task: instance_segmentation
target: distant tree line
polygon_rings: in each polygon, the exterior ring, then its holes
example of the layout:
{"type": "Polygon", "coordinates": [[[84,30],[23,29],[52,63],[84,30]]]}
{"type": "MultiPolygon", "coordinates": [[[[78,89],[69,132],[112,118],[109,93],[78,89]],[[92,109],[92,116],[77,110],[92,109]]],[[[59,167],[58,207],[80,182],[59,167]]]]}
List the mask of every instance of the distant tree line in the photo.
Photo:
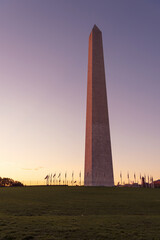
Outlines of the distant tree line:
{"type": "Polygon", "coordinates": [[[9,178],[1,178],[0,176],[0,187],[7,187],[5,186],[9,187],[7,186],[11,187],[18,186],[23,186],[23,184],[22,183],[18,181],[14,181],[13,179],[9,178]]]}

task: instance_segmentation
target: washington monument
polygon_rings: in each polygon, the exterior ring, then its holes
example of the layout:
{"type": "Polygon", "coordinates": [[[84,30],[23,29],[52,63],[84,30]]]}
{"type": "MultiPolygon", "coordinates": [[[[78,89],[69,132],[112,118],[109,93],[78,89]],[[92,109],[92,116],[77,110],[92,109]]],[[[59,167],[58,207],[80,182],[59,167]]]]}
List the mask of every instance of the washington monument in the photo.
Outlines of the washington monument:
{"type": "Polygon", "coordinates": [[[105,77],[104,60],[103,53],[102,34],[98,27],[95,24],[89,37],[88,65],[88,72],[87,95],[87,102],[86,125],[86,131],[85,154],[85,165],[84,186],[113,186],[114,184],[113,174],[112,157],[111,146],[110,133],[109,122],[108,109],[106,87],[105,77]]]}

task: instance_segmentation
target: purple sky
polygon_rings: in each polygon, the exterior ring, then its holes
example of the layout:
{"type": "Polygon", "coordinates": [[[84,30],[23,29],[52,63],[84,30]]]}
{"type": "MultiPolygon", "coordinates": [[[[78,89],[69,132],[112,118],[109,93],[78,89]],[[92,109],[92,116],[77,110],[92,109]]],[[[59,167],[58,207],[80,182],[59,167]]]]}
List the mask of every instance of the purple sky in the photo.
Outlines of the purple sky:
{"type": "Polygon", "coordinates": [[[42,180],[47,173],[67,171],[70,176],[73,169],[78,177],[78,172],[84,168],[85,126],[87,80],[88,38],[94,24],[100,28],[103,34],[103,39],[110,120],[114,171],[116,183],[119,179],[119,172],[122,171],[125,180],[128,170],[132,178],[135,171],[138,177],[140,172],[153,175],[155,178],[159,178],[160,162],[160,35],[160,0],[154,0],[113,0],[66,0],[0,0],[0,7],[0,123],[0,175],[26,181],[31,180],[42,180]]]}

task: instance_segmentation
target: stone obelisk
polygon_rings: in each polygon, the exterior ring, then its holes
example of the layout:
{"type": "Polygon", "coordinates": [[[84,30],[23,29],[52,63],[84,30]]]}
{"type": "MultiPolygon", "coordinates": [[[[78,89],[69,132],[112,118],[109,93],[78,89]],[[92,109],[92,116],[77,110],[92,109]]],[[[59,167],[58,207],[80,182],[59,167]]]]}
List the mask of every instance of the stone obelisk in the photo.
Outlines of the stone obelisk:
{"type": "Polygon", "coordinates": [[[111,146],[110,133],[109,122],[108,109],[106,89],[105,74],[104,62],[103,51],[102,34],[98,27],[95,24],[89,37],[88,67],[88,73],[87,96],[87,102],[86,125],[86,131],[85,154],[85,163],[84,186],[113,186],[114,184],[113,174],[112,157],[111,146]]]}

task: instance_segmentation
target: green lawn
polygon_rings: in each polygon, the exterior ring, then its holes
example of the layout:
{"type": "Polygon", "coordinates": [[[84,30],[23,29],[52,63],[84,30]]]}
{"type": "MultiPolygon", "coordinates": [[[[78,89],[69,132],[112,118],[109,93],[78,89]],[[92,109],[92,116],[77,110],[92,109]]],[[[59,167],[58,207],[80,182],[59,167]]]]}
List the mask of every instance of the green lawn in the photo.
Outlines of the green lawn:
{"type": "Polygon", "coordinates": [[[51,239],[69,239],[92,240],[97,239],[101,240],[105,239],[132,240],[160,240],[160,189],[126,188],[83,187],[65,187],[61,186],[53,187],[42,187],[0,188],[0,239],[8,240],[15,239],[42,239],[46,240],[51,239]]]}

